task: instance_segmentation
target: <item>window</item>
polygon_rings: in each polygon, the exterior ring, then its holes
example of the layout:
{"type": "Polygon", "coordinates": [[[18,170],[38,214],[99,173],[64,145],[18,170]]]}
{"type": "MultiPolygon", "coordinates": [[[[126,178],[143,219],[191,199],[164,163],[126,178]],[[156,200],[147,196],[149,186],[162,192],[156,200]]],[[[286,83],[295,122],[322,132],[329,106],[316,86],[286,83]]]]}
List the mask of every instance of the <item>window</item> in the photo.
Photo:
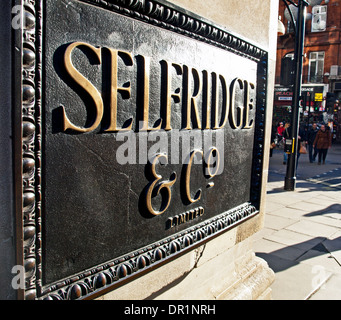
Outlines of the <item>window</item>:
{"type": "Polygon", "coordinates": [[[309,56],[309,65],[308,80],[309,82],[318,83],[322,83],[323,81],[324,67],[324,59],[325,53],[323,52],[311,52],[309,56]]]}
{"type": "Polygon", "coordinates": [[[327,17],[327,6],[325,5],[323,6],[314,6],[312,9],[312,18],[311,31],[314,32],[326,31],[327,17]]]}

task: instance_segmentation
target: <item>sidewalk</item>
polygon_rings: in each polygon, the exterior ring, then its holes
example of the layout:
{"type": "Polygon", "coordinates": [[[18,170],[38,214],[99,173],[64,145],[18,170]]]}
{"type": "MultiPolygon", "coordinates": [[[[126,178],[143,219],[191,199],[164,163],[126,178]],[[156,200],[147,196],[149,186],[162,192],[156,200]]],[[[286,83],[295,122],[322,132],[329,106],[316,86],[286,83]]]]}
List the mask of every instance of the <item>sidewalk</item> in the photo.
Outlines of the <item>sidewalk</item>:
{"type": "Polygon", "coordinates": [[[275,150],[270,160],[267,190],[265,224],[264,228],[254,236],[254,250],[258,256],[264,259],[275,273],[275,280],[271,287],[273,300],[313,300],[317,299],[326,300],[336,299],[341,301],[341,145],[334,145],[328,152],[326,164],[318,166],[316,162],[311,164],[308,159],[308,155],[301,155],[298,166],[297,175],[297,181],[295,191],[285,191],[283,187],[286,170],[286,165],[283,165],[283,150],[275,150]]]}

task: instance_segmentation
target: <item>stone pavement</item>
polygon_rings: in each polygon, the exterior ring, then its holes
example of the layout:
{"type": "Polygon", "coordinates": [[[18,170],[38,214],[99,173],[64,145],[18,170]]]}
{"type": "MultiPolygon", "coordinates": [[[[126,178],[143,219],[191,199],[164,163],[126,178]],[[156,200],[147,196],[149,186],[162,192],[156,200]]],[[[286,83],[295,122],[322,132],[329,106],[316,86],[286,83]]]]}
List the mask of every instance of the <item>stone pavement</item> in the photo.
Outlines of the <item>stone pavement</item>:
{"type": "Polygon", "coordinates": [[[263,229],[254,235],[254,250],[256,255],[264,259],[275,273],[275,280],[271,286],[273,300],[329,300],[334,299],[341,300],[341,145],[333,145],[328,152],[326,165],[311,164],[308,159],[308,155],[301,155],[298,166],[296,187],[294,191],[285,191],[283,187],[286,170],[286,165],[283,165],[283,150],[275,150],[270,160],[266,202],[265,224],[263,229]]]}

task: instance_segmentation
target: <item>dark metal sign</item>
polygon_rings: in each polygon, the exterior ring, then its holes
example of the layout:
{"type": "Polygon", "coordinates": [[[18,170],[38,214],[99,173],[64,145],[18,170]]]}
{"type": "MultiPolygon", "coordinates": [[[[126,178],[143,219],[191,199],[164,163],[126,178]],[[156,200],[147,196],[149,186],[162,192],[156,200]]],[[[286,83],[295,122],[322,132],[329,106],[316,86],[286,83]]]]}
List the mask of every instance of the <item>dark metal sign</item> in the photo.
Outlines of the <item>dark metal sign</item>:
{"type": "Polygon", "coordinates": [[[22,196],[23,259],[27,266],[25,298],[71,299],[92,297],[111,289],[185,252],[257,214],[259,209],[263,149],[267,67],[267,54],[261,49],[190,13],[164,2],[144,0],[121,1],[59,0],[33,1],[24,1],[25,11],[33,23],[24,30],[22,43],[23,63],[22,147],[23,151],[22,196]]]}

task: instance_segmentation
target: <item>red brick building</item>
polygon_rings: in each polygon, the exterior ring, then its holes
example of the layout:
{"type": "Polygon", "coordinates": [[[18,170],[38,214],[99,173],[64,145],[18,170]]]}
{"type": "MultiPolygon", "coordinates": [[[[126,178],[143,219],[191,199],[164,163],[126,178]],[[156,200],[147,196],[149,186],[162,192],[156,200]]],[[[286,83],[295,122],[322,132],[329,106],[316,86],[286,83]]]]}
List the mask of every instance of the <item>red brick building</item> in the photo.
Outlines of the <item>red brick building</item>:
{"type": "MultiPolygon", "coordinates": [[[[341,0],[325,0],[318,5],[312,6],[308,6],[304,47],[302,90],[302,97],[301,120],[307,124],[313,121],[326,122],[332,127],[337,138],[341,141],[341,0]]],[[[293,75],[291,69],[294,52],[295,36],[290,18],[283,1],[279,0],[279,15],[285,27],[285,34],[278,37],[276,73],[276,80],[274,104],[274,122],[284,120],[290,117],[290,111],[292,91],[293,75]]]]}

